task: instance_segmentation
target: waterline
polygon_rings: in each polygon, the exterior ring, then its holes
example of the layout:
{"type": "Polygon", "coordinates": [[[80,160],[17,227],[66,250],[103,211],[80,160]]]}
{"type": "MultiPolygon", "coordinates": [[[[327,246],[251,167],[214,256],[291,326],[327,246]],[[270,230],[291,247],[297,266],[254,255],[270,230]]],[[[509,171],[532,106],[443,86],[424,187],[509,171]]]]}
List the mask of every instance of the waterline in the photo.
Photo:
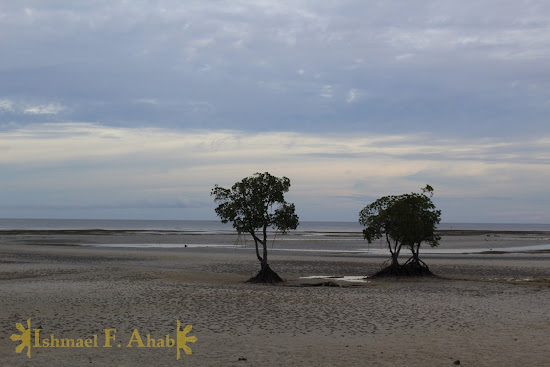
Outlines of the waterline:
{"type": "MultiPolygon", "coordinates": [[[[550,251],[550,244],[544,244],[540,245],[493,248],[449,248],[443,249],[433,248],[429,248],[421,250],[421,254],[471,254],[494,253],[518,253],[529,252],[550,251]]],[[[137,243],[117,244],[106,243],[102,244],[78,244],[81,246],[104,247],[152,248],[220,248],[240,250],[253,249],[252,246],[208,243],[198,244],[164,243],[137,243]]],[[[387,248],[371,248],[341,249],[335,248],[331,249],[309,248],[293,248],[275,247],[268,250],[271,251],[303,252],[324,253],[355,253],[362,254],[385,255],[391,254],[387,248]]]]}

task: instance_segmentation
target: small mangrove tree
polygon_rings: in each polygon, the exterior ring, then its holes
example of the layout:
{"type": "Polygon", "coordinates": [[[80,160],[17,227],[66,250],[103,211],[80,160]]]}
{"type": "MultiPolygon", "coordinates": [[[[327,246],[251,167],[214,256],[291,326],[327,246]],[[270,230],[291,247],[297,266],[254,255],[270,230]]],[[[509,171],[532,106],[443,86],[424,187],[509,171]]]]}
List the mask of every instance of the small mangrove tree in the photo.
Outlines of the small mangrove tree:
{"type": "Polygon", "coordinates": [[[377,239],[384,238],[391,255],[391,263],[374,276],[401,276],[405,275],[414,276],[433,275],[426,264],[419,257],[420,248],[422,243],[426,243],[433,247],[438,246],[440,238],[435,231],[441,217],[441,211],[436,209],[432,201],[433,189],[429,184],[419,193],[385,196],[378,199],[361,210],[359,214],[359,223],[366,227],[363,231],[364,238],[370,243],[377,239]],[[399,256],[403,248],[410,250],[412,256],[403,264],[399,264],[399,256]]]}
{"type": "Polygon", "coordinates": [[[261,269],[257,275],[249,280],[250,282],[263,283],[275,283],[283,281],[278,274],[270,268],[268,262],[267,239],[267,229],[272,228],[285,232],[291,229],[296,229],[299,223],[299,219],[295,212],[295,204],[285,202],[284,194],[290,190],[290,180],[286,177],[279,178],[266,173],[257,173],[252,176],[244,178],[239,182],[235,183],[230,189],[221,187],[217,185],[212,189],[211,194],[214,198],[215,202],[219,203],[215,210],[223,223],[231,222],[238,233],[249,233],[254,240],[256,255],[261,265],[261,269]],[[260,244],[262,248],[260,253],[260,244]]]}

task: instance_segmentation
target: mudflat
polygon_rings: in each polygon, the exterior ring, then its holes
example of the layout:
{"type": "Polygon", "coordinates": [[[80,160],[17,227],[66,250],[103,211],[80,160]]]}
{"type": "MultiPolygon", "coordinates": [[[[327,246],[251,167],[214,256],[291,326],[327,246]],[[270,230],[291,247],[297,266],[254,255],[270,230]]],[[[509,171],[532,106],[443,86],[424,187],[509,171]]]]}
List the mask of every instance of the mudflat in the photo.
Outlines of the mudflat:
{"type": "MultiPolygon", "coordinates": [[[[65,234],[60,238],[44,236],[27,241],[11,241],[7,234],[0,243],[0,364],[7,366],[183,366],[452,366],[459,362],[463,366],[546,366],[550,352],[550,254],[543,252],[527,252],[472,254],[426,254],[424,259],[438,277],[407,279],[368,279],[363,282],[348,282],[339,277],[372,274],[384,264],[384,255],[271,251],[270,264],[287,282],[276,286],[245,283],[260,269],[252,250],[213,247],[163,248],[118,248],[70,245],[84,240],[65,234]],[[39,329],[40,347],[32,346],[30,360],[25,349],[18,355],[14,350],[20,342],[11,340],[10,335],[19,333],[15,323],[25,324],[30,317],[33,329],[39,329]],[[186,342],[193,354],[181,353],[180,361],[176,359],[176,347],[165,346],[176,334],[176,320],[193,327],[186,336],[196,336],[196,342],[186,342]],[[95,335],[97,347],[47,347],[42,344],[47,338],[93,340],[95,335]],[[147,347],[147,335],[154,340],[156,347],[147,347]],[[136,341],[135,330],[142,337],[143,347],[136,341]],[[110,336],[111,348],[105,348],[107,332],[110,336]],[[327,279],[305,279],[320,274],[327,279]]],[[[100,237],[100,243],[133,243],[137,240],[120,234],[115,237],[91,233],[100,237]]],[[[33,330],[32,343],[37,342],[33,330]]]]}

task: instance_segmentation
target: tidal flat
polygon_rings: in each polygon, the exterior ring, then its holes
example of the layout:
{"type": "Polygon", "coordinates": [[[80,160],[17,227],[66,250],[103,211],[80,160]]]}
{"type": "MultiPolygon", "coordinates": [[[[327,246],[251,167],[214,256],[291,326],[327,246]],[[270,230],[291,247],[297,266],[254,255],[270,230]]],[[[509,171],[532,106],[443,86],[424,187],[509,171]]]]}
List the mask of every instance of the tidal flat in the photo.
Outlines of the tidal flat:
{"type": "MultiPolygon", "coordinates": [[[[2,365],[17,366],[49,365],[68,366],[152,366],[157,365],[182,366],[397,366],[453,366],[456,361],[465,366],[544,366],[550,353],[550,314],[550,254],[538,251],[514,251],[502,253],[426,253],[423,258],[437,277],[405,279],[374,279],[364,282],[347,281],[345,277],[367,276],[380,269],[387,257],[381,253],[332,251],[335,242],[349,237],[331,237],[321,244],[331,251],[286,251],[282,246],[307,247],[311,241],[274,241],[269,263],[287,282],[275,286],[245,283],[260,269],[250,243],[235,244],[236,235],[125,232],[31,233],[0,233],[0,358],[2,365]],[[32,348],[32,357],[14,352],[19,343],[10,339],[18,323],[26,325],[28,318],[43,338],[90,339],[97,335],[97,348],[32,348]],[[177,320],[184,326],[193,325],[187,336],[196,336],[196,341],[187,343],[193,354],[182,353],[178,361],[176,346],[157,348],[128,344],[135,332],[157,340],[175,338],[177,320]],[[98,245],[174,243],[184,247],[118,247],[98,245]],[[116,329],[112,343],[112,348],[105,348],[105,329],[116,329]],[[228,247],[183,246],[194,243],[221,243],[228,247]],[[332,286],[313,286],[327,281],[313,276],[328,276],[332,286]]],[[[443,239],[441,247],[480,248],[511,248],[547,243],[544,233],[460,234],[443,239]]],[[[341,241],[343,248],[355,246],[349,241],[341,241]]]]}

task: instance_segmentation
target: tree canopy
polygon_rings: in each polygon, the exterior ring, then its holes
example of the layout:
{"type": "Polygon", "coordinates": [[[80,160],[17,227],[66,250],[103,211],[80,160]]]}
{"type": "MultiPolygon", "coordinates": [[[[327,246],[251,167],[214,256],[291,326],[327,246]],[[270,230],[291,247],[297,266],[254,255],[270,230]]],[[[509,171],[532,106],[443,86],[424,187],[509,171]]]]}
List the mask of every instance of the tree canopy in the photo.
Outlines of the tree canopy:
{"type": "Polygon", "coordinates": [[[284,194],[290,190],[290,180],[286,177],[279,178],[266,173],[256,173],[252,176],[244,178],[239,182],[235,183],[230,189],[221,187],[217,185],[212,189],[211,194],[219,205],[214,210],[223,223],[231,222],[238,233],[249,233],[254,239],[256,255],[261,264],[261,270],[256,277],[250,281],[265,282],[281,281],[280,277],[270,269],[267,260],[267,229],[272,228],[285,232],[291,229],[296,229],[299,223],[298,217],[295,213],[295,204],[285,202],[284,194]],[[262,255],[259,250],[259,244],[262,244],[262,255]]]}
{"type": "Polygon", "coordinates": [[[392,263],[388,270],[391,274],[425,272],[428,268],[419,258],[420,245],[425,242],[433,247],[439,245],[440,238],[435,232],[436,226],[440,221],[441,211],[437,210],[431,199],[433,195],[433,189],[429,184],[422,189],[422,193],[414,193],[399,195],[385,196],[366,206],[359,214],[359,222],[365,226],[363,233],[365,239],[370,243],[374,240],[384,237],[392,258],[392,263]],[[412,256],[403,267],[399,265],[398,258],[403,246],[411,251],[412,256]]]}

